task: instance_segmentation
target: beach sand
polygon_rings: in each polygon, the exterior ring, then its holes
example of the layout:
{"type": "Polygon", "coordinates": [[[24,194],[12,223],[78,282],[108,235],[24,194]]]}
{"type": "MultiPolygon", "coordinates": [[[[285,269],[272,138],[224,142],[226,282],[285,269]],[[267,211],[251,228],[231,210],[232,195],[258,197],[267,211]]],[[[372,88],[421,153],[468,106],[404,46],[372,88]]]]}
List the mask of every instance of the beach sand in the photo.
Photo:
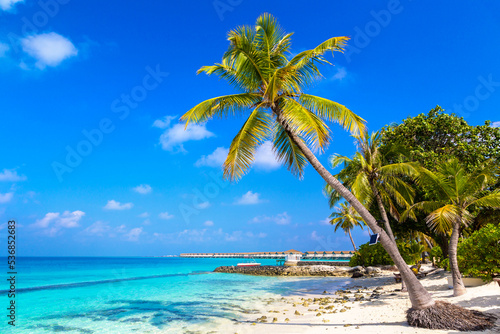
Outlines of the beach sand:
{"type": "MultiPolygon", "coordinates": [[[[325,277],[324,282],[318,283],[306,291],[296,291],[291,296],[270,302],[262,313],[245,315],[239,322],[225,328],[225,333],[271,333],[275,334],[286,333],[425,333],[439,334],[444,333],[462,333],[457,331],[430,330],[411,327],[407,324],[405,311],[411,306],[407,293],[396,291],[401,288],[401,283],[396,284],[391,273],[385,272],[382,276],[370,278],[351,279],[351,283],[342,290],[351,290],[351,294],[328,292],[329,278],[325,277]],[[353,301],[355,292],[359,300],[361,296],[371,301],[353,301]],[[262,316],[266,317],[265,322],[258,321],[262,316]],[[322,300],[323,306],[317,298],[330,298],[322,300]],[[337,298],[345,300],[334,302],[337,298]]],[[[495,314],[500,318],[500,286],[496,283],[492,283],[478,287],[468,288],[465,295],[458,297],[453,297],[453,291],[448,286],[445,272],[441,270],[420,280],[436,300],[442,300],[468,308],[495,314]]],[[[499,333],[498,328],[476,333],[499,333]]],[[[500,326],[499,319],[496,326],[500,326]]]]}

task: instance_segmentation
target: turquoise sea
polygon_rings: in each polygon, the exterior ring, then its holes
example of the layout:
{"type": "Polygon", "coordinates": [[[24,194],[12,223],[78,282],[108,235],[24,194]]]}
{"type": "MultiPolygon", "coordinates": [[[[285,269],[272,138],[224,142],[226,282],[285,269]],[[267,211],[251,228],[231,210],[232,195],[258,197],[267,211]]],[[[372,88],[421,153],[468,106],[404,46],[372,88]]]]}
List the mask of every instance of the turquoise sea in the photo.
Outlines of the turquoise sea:
{"type": "MultiPolygon", "coordinates": [[[[325,283],[326,279],[263,277],[217,273],[211,272],[219,265],[234,265],[242,260],[236,259],[145,258],[63,257],[59,258],[26,257],[17,259],[16,292],[16,327],[8,326],[7,309],[10,300],[7,295],[10,283],[2,278],[0,306],[3,311],[0,333],[159,333],[225,333],[224,328],[235,324],[248,314],[256,313],[265,308],[267,302],[300,291],[306,291],[317,283],[325,283]]],[[[329,289],[347,284],[347,279],[328,278],[329,289]]],[[[276,260],[261,260],[261,264],[275,264],[276,260]]],[[[6,269],[2,275],[7,278],[6,269]]]]}

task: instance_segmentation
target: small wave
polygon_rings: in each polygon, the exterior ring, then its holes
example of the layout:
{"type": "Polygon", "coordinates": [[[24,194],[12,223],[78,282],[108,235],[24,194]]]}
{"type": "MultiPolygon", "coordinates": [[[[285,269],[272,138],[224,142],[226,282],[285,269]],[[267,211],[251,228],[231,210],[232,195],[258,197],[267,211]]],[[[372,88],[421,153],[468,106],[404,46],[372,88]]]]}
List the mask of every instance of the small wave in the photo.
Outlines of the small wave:
{"type": "MultiPolygon", "coordinates": [[[[201,271],[196,271],[191,273],[169,274],[145,276],[125,278],[110,279],[104,280],[83,282],[58,284],[43,286],[20,288],[16,289],[16,293],[37,291],[46,290],[71,289],[70,288],[84,287],[103,284],[107,284],[128,281],[144,280],[151,279],[171,277],[179,277],[197,275],[210,274],[213,272],[201,271]]],[[[3,294],[9,292],[9,290],[0,290],[0,294],[3,294]]]]}

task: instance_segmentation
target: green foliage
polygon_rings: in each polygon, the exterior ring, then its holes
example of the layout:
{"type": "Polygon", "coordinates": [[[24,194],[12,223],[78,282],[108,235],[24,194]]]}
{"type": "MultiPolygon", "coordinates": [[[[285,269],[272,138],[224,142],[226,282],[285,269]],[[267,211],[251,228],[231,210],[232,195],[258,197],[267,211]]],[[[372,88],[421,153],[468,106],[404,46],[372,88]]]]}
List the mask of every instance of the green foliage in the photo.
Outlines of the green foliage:
{"type": "Polygon", "coordinates": [[[486,281],[491,281],[494,275],[500,274],[500,228],[498,225],[488,224],[488,225],[475,232],[468,238],[459,244],[458,249],[458,257],[459,267],[464,275],[467,276],[479,277],[486,281]]]}
{"type": "Polygon", "coordinates": [[[438,267],[443,268],[448,268],[448,258],[444,257],[443,254],[442,250],[440,246],[434,246],[430,252],[430,257],[431,261],[434,257],[436,262],[435,263],[438,267]]]}
{"type": "MultiPolygon", "coordinates": [[[[355,254],[351,259],[349,265],[354,266],[362,265],[364,266],[387,265],[393,265],[394,263],[388,254],[380,243],[373,245],[369,245],[369,243],[365,243],[360,246],[355,254]]],[[[423,249],[423,246],[417,243],[398,242],[398,249],[401,255],[407,264],[414,264],[420,260],[423,249]]]]}
{"type": "Polygon", "coordinates": [[[369,245],[369,243],[365,243],[360,246],[355,254],[351,259],[349,265],[352,266],[356,266],[361,265],[365,266],[384,265],[394,264],[389,255],[380,243],[373,245],[369,245]]]}
{"type": "Polygon", "coordinates": [[[446,114],[440,105],[426,113],[405,119],[403,123],[385,127],[382,131],[383,146],[388,150],[395,146],[402,148],[407,153],[410,160],[419,162],[427,168],[432,169],[441,163],[453,158],[457,158],[466,166],[467,170],[472,170],[488,160],[500,162],[500,129],[491,127],[488,120],[481,126],[471,126],[462,118],[454,114],[446,114]]]}

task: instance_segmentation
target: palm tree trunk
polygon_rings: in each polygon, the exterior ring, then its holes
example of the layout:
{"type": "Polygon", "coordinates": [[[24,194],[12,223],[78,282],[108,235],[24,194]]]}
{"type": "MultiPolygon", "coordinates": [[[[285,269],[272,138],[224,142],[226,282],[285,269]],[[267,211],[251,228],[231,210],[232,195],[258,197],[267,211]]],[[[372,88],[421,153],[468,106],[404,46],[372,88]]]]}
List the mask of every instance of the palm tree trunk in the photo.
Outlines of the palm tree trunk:
{"type": "Polygon", "coordinates": [[[372,230],[375,233],[379,233],[379,240],[384,248],[388,253],[400,271],[402,278],[406,281],[408,288],[410,300],[414,309],[424,309],[436,305],[431,296],[418,280],[401,256],[396,245],[384,230],[379,227],[375,219],[370,213],[353,194],[338,181],[319,161],[303,141],[298,137],[281,116],[278,110],[273,109],[277,121],[285,130],[291,139],[300,149],[311,164],[324,180],[344,198],[347,202],[351,204],[372,230]]]}
{"type": "Polygon", "coordinates": [[[348,234],[350,238],[352,244],[355,252],[357,251],[357,249],[352,237],[350,230],[349,228],[348,230],[348,234]]]}
{"type": "Polygon", "coordinates": [[[384,221],[384,223],[385,229],[391,239],[394,243],[396,242],[392,230],[390,226],[388,217],[386,211],[379,193],[372,181],[370,181],[370,186],[372,190],[372,191],[375,196],[379,210],[384,221]]]}
{"type": "Polygon", "coordinates": [[[452,274],[453,284],[453,291],[454,289],[453,296],[459,296],[465,294],[466,290],[462,280],[458,265],[457,254],[458,241],[460,232],[460,228],[461,222],[457,221],[453,223],[453,228],[449,244],[449,256],[450,270],[452,274]]]}

